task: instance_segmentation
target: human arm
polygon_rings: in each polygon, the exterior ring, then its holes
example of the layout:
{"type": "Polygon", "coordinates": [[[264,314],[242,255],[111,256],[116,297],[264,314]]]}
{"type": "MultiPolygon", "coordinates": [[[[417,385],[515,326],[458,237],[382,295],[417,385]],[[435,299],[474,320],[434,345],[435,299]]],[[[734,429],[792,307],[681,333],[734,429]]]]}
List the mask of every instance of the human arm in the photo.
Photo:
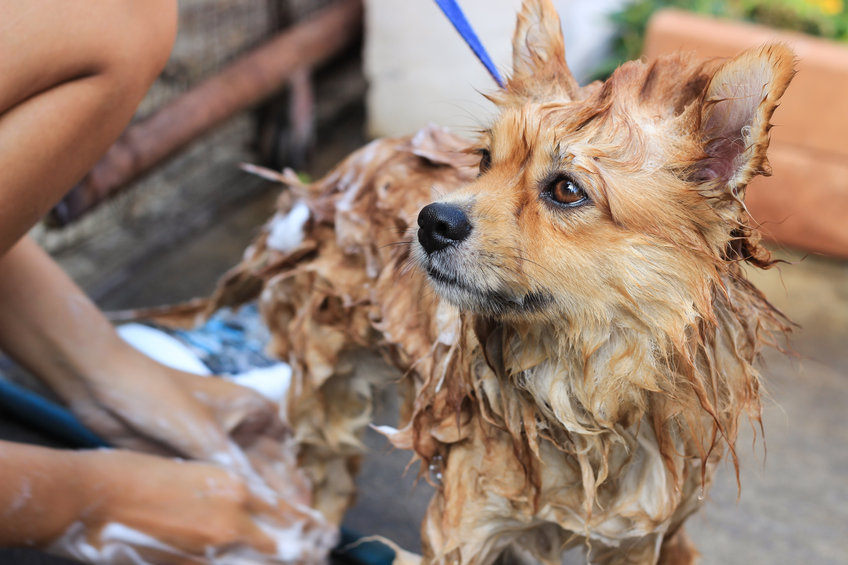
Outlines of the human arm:
{"type": "Polygon", "coordinates": [[[278,542],[287,536],[302,536],[300,543],[328,544],[334,531],[308,510],[257,489],[237,474],[215,465],[168,459],[118,450],[66,451],[0,441],[0,467],[3,477],[0,489],[0,545],[35,547],[88,562],[101,562],[111,552],[135,552],[143,562],[166,564],[196,563],[210,555],[258,552],[265,555],[262,562],[280,562],[278,542]]]}
{"type": "Polygon", "coordinates": [[[276,406],[251,391],[224,381],[196,376],[166,367],[138,352],[123,341],[103,314],[37,244],[25,237],[0,260],[0,348],[41,379],[64,400],[86,424],[115,445],[151,452],[212,461],[226,459],[234,447],[230,434],[238,430],[241,443],[250,443],[256,435],[280,436],[283,431],[276,415],[276,406]]]}
{"type": "Polygon", "coordinates": [[[144,558],[157,563],[178,563],[175,556],[209,547],[211,551],[255,551],[275,553],[278,547],[267,539],[285,538],[289,529],[304,532],[306,543],[326,551],[331,543],[334,529],[308,509],[310,486],[297,469],[293,447],[287,442],[274,405],[253,392],[218,378],[202,377],[164,367],[124,343],[100,311],[39,247],[25,239],[0,260],[0,345],[53,388],[88,425],[113,444],[142,449],[152,453],[201,460],[213,463],[188,462],[115,450],[84,452],[62,451],[0,443],[0,544],[19,545],[33,539],[36,545],[86,560],[86,556],[70,551],[89,539],[95,549],[130,543],[114,537],[131,529],[179,552],[144,558]],[[25,480],[36,504],[17,508],[25,480]],[[46,504],[56,511],[40,511],[46,504]]]}

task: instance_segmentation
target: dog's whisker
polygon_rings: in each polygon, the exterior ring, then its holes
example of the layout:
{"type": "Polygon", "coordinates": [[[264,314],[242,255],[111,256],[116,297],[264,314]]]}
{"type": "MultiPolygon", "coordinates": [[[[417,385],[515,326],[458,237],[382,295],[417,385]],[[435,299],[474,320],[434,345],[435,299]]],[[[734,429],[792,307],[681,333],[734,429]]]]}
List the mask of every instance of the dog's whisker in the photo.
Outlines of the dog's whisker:
{"type": "Polygon", "coordinates": [[[407,246],[412,242],[408,240],[401,240],[403,241],[390,242],[382,245],[377,248],[381,249],[399,246],[407,246]]]}

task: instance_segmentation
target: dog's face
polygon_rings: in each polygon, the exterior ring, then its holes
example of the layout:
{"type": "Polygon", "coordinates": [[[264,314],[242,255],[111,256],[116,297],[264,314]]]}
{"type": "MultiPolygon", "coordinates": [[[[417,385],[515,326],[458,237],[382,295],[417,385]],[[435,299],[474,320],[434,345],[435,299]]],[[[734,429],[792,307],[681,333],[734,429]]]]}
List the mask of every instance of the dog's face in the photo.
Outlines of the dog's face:
{"type": "Polygon", "coordinates": [[[413,254],[441,296],[463,309],[503,319],[570,319],[577,322],[605,324],[628,313],[637,320],[647,314],[661,324],[666,316],[689,318],[709,302],[710,284],[716,280],[718,264],[742,258],[734,255],[735,241],[746,234],[743,189],[753,175],[764,172],[769,118],[792,75],[793,56],[787,48],[777,45],[749,51],[728,62],[697,62],[685,56],[668,57],[651,64],[632,62],[620,67],[608,81],[579,88],[566,66],[558,18],[547,0],[526,0],[519,18],[514,40],[514,70],[505,90],[493,97],[501,112],[479,141],[480,175],[475,182],[425,207],[419,215],[417,241],[413,241],[413,254]]]}

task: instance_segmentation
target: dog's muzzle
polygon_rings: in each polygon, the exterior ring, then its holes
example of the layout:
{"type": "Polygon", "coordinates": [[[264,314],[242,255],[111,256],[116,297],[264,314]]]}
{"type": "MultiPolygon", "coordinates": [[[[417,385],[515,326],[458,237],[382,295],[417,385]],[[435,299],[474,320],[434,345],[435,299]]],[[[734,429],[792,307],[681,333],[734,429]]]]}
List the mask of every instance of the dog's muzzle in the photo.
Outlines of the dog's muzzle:
{"type": "Polygon", "coordinates": [[[440,203],[433,203],[424,207],[418,215],[418,223],[419,227],[418,236],[419,243],[428,254],[434,253],[450,246],[459,244],[468,237],[472,230],[472,226],[465,212],[455,205],[440,203]]]}

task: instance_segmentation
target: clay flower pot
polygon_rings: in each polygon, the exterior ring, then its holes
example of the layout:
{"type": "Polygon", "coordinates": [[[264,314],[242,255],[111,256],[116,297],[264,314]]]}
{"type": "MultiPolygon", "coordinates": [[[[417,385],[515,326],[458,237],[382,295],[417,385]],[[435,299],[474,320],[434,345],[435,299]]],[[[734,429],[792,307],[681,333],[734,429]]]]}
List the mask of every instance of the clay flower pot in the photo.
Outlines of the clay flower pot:
{"type": "Polygon", "coordinates": [[[644,53],[649,60],[661,54],[684,50],[696,51],[703,56],[731,56],[747,48],[772,41],[779,41],[790,45],[798,55],[798,73],[789,87],[773,117],[769,157],[774,176],[756,178],[749,186],[747,196],[748,207],[766,237],[779,243],[841,257],[848,257],[848,46],[796,33],[781,32],[765,27],[744,23],[708,18],[677,10],[666,10],[657,13],[649,24],[644,53]]]}

